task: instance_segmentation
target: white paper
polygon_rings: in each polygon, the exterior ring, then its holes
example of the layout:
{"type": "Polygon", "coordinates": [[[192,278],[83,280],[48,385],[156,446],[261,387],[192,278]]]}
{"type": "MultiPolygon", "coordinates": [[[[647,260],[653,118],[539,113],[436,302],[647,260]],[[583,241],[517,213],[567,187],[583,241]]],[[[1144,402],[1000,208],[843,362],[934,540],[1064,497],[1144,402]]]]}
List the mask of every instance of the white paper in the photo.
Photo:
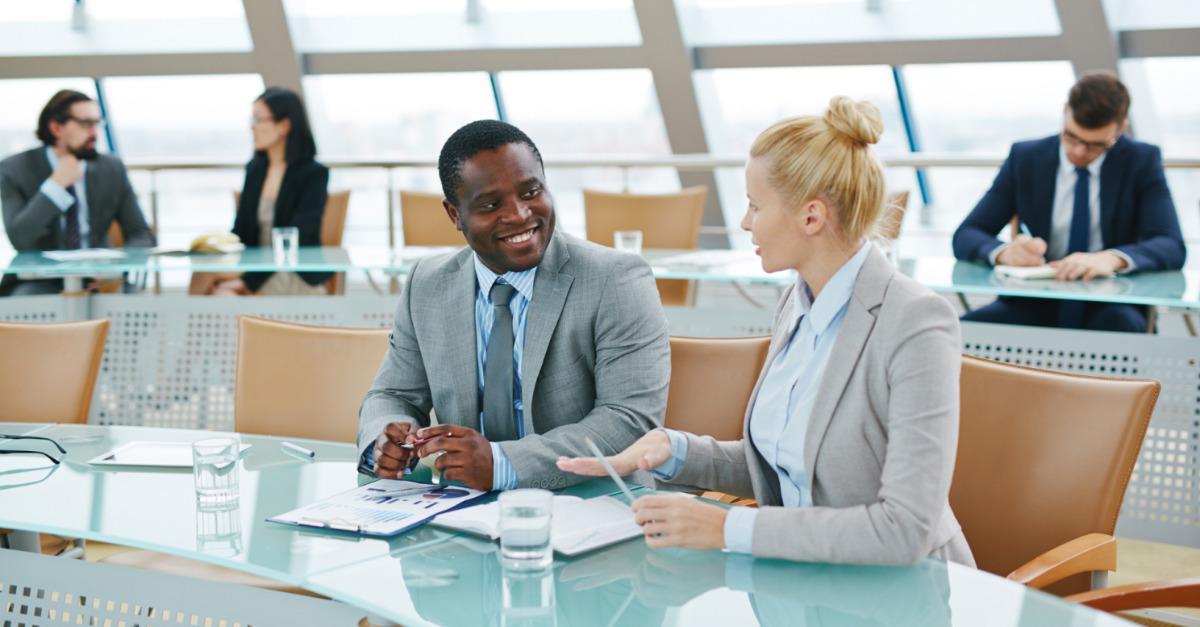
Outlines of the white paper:
{"type": "MultiPolygon", "coordinates": [[[[642,531],[634,520],[633,514],[626,503],[610,496],[599,497],[585,500],[571,496],[555,496],[552,515],[551,542],[555,551],[564,555],[574,555],[641,535],[642,531]]],[[[440,515],[432,521],[434,525],[475,534],[495,539],[499,538],[499,502],[470,507],[440,515]]]]}
{"type": "Polygon", "coordinates": [[[993,268],[995,274],[1002,277],[1026,280],[1043,280],[1054,279],[1057,273],[1056,269],[1048,265],[1036,266],[1021,266],[997,265],[993,268]]]}
{"type": "Polygon", "coordinates": [[[118,250],[99,248],[91,248],[87,249],[45,251],[41,254],[47,258],[52,260],[61,262],[106,260],[121,259],[126,257],[126,253],[118,250]]]}
{"type": "MultiPolygon", "coordinates": [[[[189,468],[193,466],[191,442],[172,442],[132,441],[92,459],[87,463],[94,465],[169,467],[189,468]]],[[[247,443],[241,443],[239,454],[252,446],[247,443]]]]}

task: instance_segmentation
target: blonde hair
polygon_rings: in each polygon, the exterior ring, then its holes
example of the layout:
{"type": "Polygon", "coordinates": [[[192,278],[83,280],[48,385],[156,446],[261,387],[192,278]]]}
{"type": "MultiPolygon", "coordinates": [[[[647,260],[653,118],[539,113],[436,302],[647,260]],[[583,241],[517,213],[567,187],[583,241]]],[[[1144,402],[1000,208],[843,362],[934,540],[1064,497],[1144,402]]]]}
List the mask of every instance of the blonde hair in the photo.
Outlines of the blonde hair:
{"type": "Polygon", "coordinates": [[[773,187],[798,208],[812,199],[820,199],[833,207],[841,233],[851,242],[870,234],[882,211],[885,192],[883,168],[868,146],[878,142],[883,130],[880,112],[875,105],[867,101],[856,101],[844,96],[833,97],[823,116],[804,116],[784,119],[767,128],[755,139],[750,152],[751,157],[766,157],[769,162],[769,180],[773,187]]]}

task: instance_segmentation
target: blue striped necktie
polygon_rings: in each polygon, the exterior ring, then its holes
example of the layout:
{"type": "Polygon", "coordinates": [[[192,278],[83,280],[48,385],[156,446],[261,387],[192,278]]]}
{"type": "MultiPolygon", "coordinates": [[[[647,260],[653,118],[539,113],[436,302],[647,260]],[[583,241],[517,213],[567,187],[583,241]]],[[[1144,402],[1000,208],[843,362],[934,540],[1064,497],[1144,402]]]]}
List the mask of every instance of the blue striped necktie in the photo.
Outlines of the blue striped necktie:
{"type": "Polygon", "coordinates": [[[78,197],[74,185],[65,188],[72,198],[72,203],[64,214],[65,224],[64,236],[66,249],[71,250],[81,248],[81,234],[79,222],[79,206],[78,197]]]}
{"type": "MultiPolygon", "coordinates": [[[[1077,178],[1074,191],[1074,205],[1070,228],[1067,255],[1078,252],[1089,252],[1091,227],[1090,196],[1090,171],[1086,168],[1076,168],[1077,178]]],[[[1059,310],[1059,326],[1063,328],[1083,328],[1085,301],[1070,300],[1061,302],[1059,310]]]]}

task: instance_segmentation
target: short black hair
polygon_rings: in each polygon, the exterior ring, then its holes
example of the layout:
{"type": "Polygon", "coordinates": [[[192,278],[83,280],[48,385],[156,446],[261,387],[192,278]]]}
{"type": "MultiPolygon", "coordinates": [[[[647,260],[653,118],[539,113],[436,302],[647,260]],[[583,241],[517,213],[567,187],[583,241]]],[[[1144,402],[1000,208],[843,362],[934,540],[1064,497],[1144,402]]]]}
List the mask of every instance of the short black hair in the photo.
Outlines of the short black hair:
{"type": "Polygon", "coordinates": [[[1094,71],[1083,74],[1070,90],[1068,104],[1075,122],[1087,129],[1099,129],[1114,122],[1123,123],[1127,117],[1130,104],[1130,96],[1128,90],[1114,73],[1106,71],[1094,71]]]}
{"type": "Polygon", "coordinates": [[[94,99],[79,91],[64,89],[54,94],[44,107],[39,116],[36,134],[38,139],[48,146],[54,145],[57,141],[50,131],[49,126],[51,121],[62,123],[66,122],[70,116],[70,110],[73,105],[80,102],[90,102],[94,99]]]}
{"type": "Polygon", "coordinates": [[[446,199],[457,206],[456,194],[462,183],[461,169],[464,162],[480,152],[498,149],[509,144],[523,144],[529,148],[544,171],[544,162],[538,149],[531,139],[522,131],[513,125],[497,120],[477,120],[458,129],[445,142],[439,155],[438,167],[443,193],[446,199]]]}
{"type": "MultiPolygon", "coordinates": [[[[315,159],[317,149],[304,104],[297,93],[285,87],[272,86],[266,89],[256,100],[263,102],[277,123],[286,119],[291,121],[290,131],[286,138],[285,153],[285,160],[288,164],[315,159]]],[[[260,151],[261,157],[265,159],[265,154],[260,151]]]]}

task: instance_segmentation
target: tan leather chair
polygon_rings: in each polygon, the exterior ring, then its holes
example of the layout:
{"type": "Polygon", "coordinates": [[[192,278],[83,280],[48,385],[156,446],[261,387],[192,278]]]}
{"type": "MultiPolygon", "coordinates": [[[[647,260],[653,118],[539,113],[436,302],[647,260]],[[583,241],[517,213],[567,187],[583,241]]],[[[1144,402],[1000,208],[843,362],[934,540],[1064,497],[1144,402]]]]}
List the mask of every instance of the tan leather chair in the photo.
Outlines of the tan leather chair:
{"type": "Polygon", "coordinates": [[[399,192],[403,241],[405,246],[451,246],[460,247],[465,245],[465,238],[450,219],[443,206],[444,195],[403,190],[399,192]]]}
{"type": "Polygon", "coordinates": [[[85,424],[88,416],[109,326],[109,320],[90,321],[54,324],[30,324],[0,323],[0,421],[85,424]]]}
{"type": "Polygon", "coordinates": [[[964,356],[961,377],[961,413],[958,455],[949,499],[980,569],[1059,594],[1070,594],[1090,589],[1087,573],[1111,571],[1116,569],[1116,543],[1113,535],[1121,503],[1161,387],[1156,381],[1094,377],[1035,369],[964,356]]]}
{"type": "MultiPolygon", "coordinates": [[[[593,242],[608,246],[614,246],[614,232],[626,230],[640,230],[643,234],[643,247],[649,249],[696,249],[699,242],[699,232],[708,190],[703,185],[685,189],[677,193],[663,194],[631,194],[584,190],[584,207],[587,238],[593,242]]],[[[686,306],[692,303],[693,282],[684,280],[658,280],[657,284],[663,306],[686,306]]]]}
{"type": "Polygon", "coordinates": [[[241,315],[239,325],[235,389],[235,429],[241,433],[285,436],[345,442],[356,441],[359,407],[387,351],[390,329],[335,327],[299,324],[241,315]]]}
{"type": "MultiPolygon", "coordinates": [[[[1071,595],[1066,599],[1100,610],[1111,612],[1156,608],[1200,608],[1200,577],[1174,580],[1142,582],[1071,595]]],[[[1167,624],[1165,623],[1146,623],[1150,624],[1167,624]]]]}
{"type": "MultiPolygon", "coordinates": [[[[671,337],[671,376],[664,426],[700,435],[708,435],[720,440],[739,440],[743,435],[743,420],[752,391],[765,361],[771,337],[735,338],[727,339],[671,337]]],[[[704,492],[703,497],[732,504],[754,506],[753,500],[715,492],[704,492]]]]}
{"type": "MultiPolygon", "coordinates": [[[[350,194],[350,190],[329,192],[322,218],[320,240],[322,246],[329,246],[338,247],[342,246],[350,194]]],[[[339,272],[334,274],[325,283],[327,291],[330,295],[336,295],[343,294],[345,289],[345,273],[339,272]]]]}
{"type": "MultiPolygon", "coordinates": [[[[0,421],[12,422],[63,423],[86,424],[109,327],[109,320],[90,321],[56,324],[30,324],[0,323],[0,421]]],[[[42,553],[56,555],[67,549],[75,541],[50,534],[40,534],[42,553]]]]}

